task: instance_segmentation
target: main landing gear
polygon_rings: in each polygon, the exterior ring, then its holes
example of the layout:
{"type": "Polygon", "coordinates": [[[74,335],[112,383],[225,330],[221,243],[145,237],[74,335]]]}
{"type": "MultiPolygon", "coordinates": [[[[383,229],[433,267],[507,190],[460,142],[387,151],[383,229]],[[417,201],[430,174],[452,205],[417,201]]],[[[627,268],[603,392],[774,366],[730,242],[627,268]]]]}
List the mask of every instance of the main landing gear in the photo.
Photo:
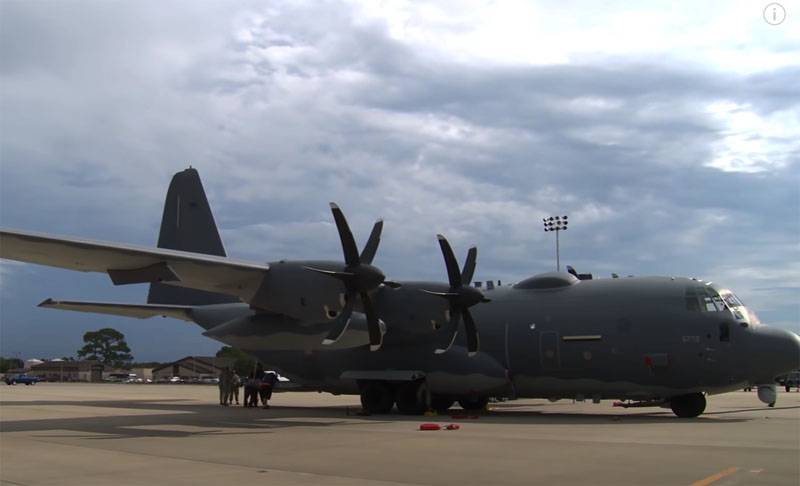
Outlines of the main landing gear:
{"type": "Polygon", "coordinates": [[[704,393],[692,393],[690,394],[677,396],[670,398],[670,407],[676,416],[683,418],[693,418],[702,414],[706,406],[706,399],[704,393]]]}
{"type": "MultiPolygon", "coordinates": [[[[421,414],[428,410],[434,410],[439,413],[446,413],[455,401],[453,397],[433,394],[429,394],[425,382],[421,380],[410,382],[394,382],[371,380],[365,380],[360,383],[360,396],[362,408],[366,414],[386,414],[391,412],[395,404],[401,414],[416,415],[421,414]]],[[[465,398],[458,398],[459,404],[466,410],[474,411],[483,410],[488,402],[488,397],[477,397],[465,398]]]]}
{"type": "Polygon", "coordinates": [[[360,394],[362,407],[364,412],[372,414],[385,414],[390,412],[394,404],[394,391],[388,383],[379,381],[370,381],[362,384],[360,394]]]}
{"type": "Polygon", "coordinates": [[[613,406],[627,408],[658,407],[670,407],[675,415],[681,418],[693,418],[702,414],[706,406],[706,398],[702,392],[688,394],[675,396],[668,399],[656,399],[633,402],[615,402],[613,406]]]}

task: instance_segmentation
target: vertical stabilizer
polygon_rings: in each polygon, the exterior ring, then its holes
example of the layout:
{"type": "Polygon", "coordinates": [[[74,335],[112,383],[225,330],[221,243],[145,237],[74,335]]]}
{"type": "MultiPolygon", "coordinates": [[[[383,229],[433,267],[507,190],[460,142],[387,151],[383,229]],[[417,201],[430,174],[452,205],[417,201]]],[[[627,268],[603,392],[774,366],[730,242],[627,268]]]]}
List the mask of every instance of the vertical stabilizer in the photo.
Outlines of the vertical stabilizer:
{"type": "MultiPolygon", "coordinates": [[[[158,242],[158,248],[178,250],[220,256],[226,256],[210,207],[197,171],[191,167],[174,175],[168,190],[165,202],[158,242]]],[[[222,294],[155,283],[151,283],[147,302],[157,304],[202,305],[235,302],[240,302],[237,298],[222,294]]]]}

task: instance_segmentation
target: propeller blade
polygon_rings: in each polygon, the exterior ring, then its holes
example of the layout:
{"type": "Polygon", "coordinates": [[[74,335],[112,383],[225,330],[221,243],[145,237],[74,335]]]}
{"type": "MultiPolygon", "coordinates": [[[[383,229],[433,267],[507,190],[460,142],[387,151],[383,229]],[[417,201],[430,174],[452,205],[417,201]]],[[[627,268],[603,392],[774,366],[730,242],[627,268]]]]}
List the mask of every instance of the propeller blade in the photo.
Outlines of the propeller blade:
{"type": "Polygon", "coordinates": [[[360,261],[367,264],[371,264],[377,251],[383,226],[383,220],[378,220],[374,225],[372,231],[364,248],[360,256],[360,261]]]}
{"type": "Polygon", "coordinates": [[[458,334],[458,327],[460,319],[460,313],[456,307],[452,305],[450,307],[450,320],[446,329],[440,330],[438,334],[441,338],[441,340],[434,352],[436,354],[442,354],[447,352],[452,346],[458,334]]]}
{"type": "Polygon", "coordinates": [[[333,322],[330,330],[327,336],[322,342],[323,345],[331,345],[335,343],[340,339],[347,329],[351,321],[352,314],[355,297],[355,295],[348,295],[346,299],[346,304],[341,313],[333,322]]]}
{"type": "Polygon", "coordinates": [[[383,284],[389,287],[394,289],[398,289],[402,287],[402,284],[392,281],[384,280],[383,284]]]}
{"type": "Polygon", "coordinates": [[[463,269],[461,273],[461,280],[462,284],[467,286],[471,283],[476,265],[477,253],[477,248],[473,246],[468,251],[467,257],[465,261],[463,269]]]}
{"type": "Polygon", "coordinates": [[[351,278],[355,276],[355,274],[351,272],[340,272],[322,269],[317,268],[308,266],[303,266],[303,268],[312,271],[322,274],[332,276],[343,280],[346,279],[351,278]]]}
{"type": "Polygon", "coordinates": [[[424,289],[419,289],[419,291],[432,295],[434,295],[447,298],[450,297],[457,297],[461,294],[453,292],[442,292],[432,291],[424,289]]]}
{"type": "Polygon", "coordinates": [[[479,337],[476,326],[471,314],[467,308],[463,308],[462,311],[467,342],[468,354],[471,357],[478,353],[479,349],[479,337]]]}
{"type": "Polygon", "coordinates": [[[342,245],[345,261],[348,266],[354,266],[359,264],[360,260],[356,244],[353,235],[345,218],[341,210],[335,203],[331,202],[330,205],[340,238],[342,245]]]}
{"type": "Polygon", "coordinates": [[[453,253],[452,249],[447,240],[444,236],[439,234],[437,236],[445,262],[450,286],[455,289],[462,287],[461,278],[461,274],[458,268],[458,264],[453,253]]]}
{"type": "Polygon", "coordinates": [[[382,346],[383,334],[381,331],[379,320],[375,311],[369,295],[365,292],[361,292],[360,295],[362,303],[367,320],[367,325],[370,343],[370,351],[377,351],[382,346]]]}

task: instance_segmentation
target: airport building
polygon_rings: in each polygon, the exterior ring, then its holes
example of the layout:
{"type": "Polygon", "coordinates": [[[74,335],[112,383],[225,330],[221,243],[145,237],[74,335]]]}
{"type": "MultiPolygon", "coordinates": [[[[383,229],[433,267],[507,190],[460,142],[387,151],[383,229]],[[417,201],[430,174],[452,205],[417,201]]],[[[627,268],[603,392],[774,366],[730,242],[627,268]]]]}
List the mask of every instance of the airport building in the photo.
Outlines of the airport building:
{"type": "Polygon", "coordinates": [[[81,361],[76,361],[54,360],[32,365],[30,369],[26,374],[37,377],[45,381],[70,381],[93,382],[101,382],[103,379],[104,365],[100,362],[91,360],[81,361]]]}
{"type": "Polygon", "coordinates": [[[152,378],[154,382],[165,382],[169,381],[175,377],[179,377],[183,381],[194,382],[216,378],[218,377],[224,367],[233,367],[234,359],[230,358],[226,358],[195,356],[188,356],[174,362],[157,367],[152,370],[152,378]]]}

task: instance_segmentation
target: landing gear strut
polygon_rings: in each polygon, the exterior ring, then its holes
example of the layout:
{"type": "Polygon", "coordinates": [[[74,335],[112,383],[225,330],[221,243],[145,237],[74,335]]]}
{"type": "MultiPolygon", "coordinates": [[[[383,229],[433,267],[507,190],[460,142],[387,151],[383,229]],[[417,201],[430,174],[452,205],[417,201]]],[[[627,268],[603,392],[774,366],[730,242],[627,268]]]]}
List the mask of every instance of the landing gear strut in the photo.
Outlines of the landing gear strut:
{"type": "Polygon", "coordinates": [[[421,414],[426,411],[427,407],[426,400],[426,388],[422,381],[415,381],[413,382],[405,382],[397,385],[395,397],[398,409],[400,413],[412,415],[417,414],[421,414]]]}
{"type": "Polygon", "coordinates": [[[386,383],[378,381],[370,381],[362,385],[360,396],[362,407],[366,413],[385,414],[390,412],[394,404],[394,393],[391,387],[386,383]]]}
{"type": "Polygon", "coordinates": [[[690,394],[672,397],[670,400],[670,406],[675,415],[682,418],[693,418],[702,414],[706,406],[706,399],[704,393],[694,393],[690,394]]]}
{"type": "Polygon", "coordinates": [[[454,403],[454,400],[445,396],[437,395],[433,395],[431,401],[431,408],[440,414],[444,414],[451,408],[454,403]]]}
{"type": "Polygon", "coordinates": [[[463,409],[471,411],[479,411],[485,409],[489,401],[488,397],[478,397],[474,398],[464,398],[457,400],[463,409]]]}

